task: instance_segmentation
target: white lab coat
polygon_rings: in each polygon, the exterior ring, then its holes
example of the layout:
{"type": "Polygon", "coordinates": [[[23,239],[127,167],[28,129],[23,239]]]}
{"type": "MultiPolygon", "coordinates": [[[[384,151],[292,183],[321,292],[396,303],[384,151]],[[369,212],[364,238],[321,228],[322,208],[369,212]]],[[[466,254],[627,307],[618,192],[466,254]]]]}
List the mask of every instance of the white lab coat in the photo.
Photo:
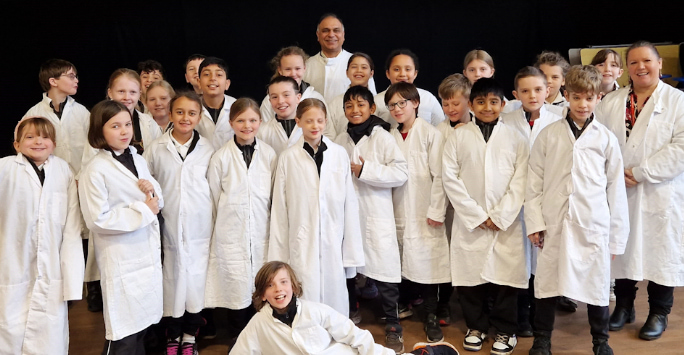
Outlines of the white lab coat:
{"type": "MultiPolygon", "coordinates": [[[[349,59],[353,54],[343,49],[336,58],[327,58],[320,52],[309,58],[306,62],[306,71],[303,80],[318,88],[319,92],[325,97],[326,101],[330,101],[336,96],[340,94],[344,94],[351,82],[346,73],[349,59]]],[[[374,95],[377,93],[374,80],[371,76],[368,85],[370,90],[374,95]]]]}
{"type": "MultiPolygon", "coordinates": [[[[521,105],[514,111],[501,115],[501,118],[507,125],[512,126],[520,132],[527,140],[529,144],[529,150],[530,152],[536,138],[543,129],[550,124],[565,117],[565,112],[561,109],[559,114],[556,112],[562,107],[545,104],[540,109],[540,117],[534,121],[534,126],[530,130],[530,126],[525,116],[525,113],[521,105]]],[[[537,256],[537,248],[533,246],[529,239],[525,237],[525,254],[529,261],[529,274],[536,274],[537,256]]],[[[528,235],[524,223],[523,224],[524,235],[528,235]]]]}
{"type": "Polygon", "coordinates": [[[315,161],[311,157],[303,148],[303,138],[282,153],[279,157],[273,191],[273,199],[268,257],[269,261],[277,260],[288,262],[297,274],[304,287],[303,299],[327,304],[342,314],[349,314],[345,268],[355,268],[364,266],[364,257],[359,218],[358,202],[351,177],[349,159],[345,150],[326,137],[322,138],[327,147],[323,154],[323,161],[319,178],[315,161]]]}
{"type": "Polygon", "coordinates": [[[613,277],[618,279],[649,280],[665,286],[684,286],[684,245],[681,238],[684,233],[684,211],[681,207],[684,203],[684,164],[684,94],[661,81],[640,113],[628,140],[625,133],[625,119],[626,103],[630,88],[623,88],[609,94],[596,109],[598,120],[606,125],[616,136],[621,148],[625,168],[631,168],[638,185],[627,190],[630,218],[630,235],[624,255],[616,257],[612,264],[613,277]]]}
{"type": "MultiPolygon", "coordinates": [[[[418,111],[418,117],[422,117],[427,122],[435,126],[446,119],[441,104],[432,93],[422,89],[417,88],[420,98],[420,103],[418,111]]],[[[387,89],[374,97],[376,106],[375,115],[382,118],[391,124],[393,128],[398,125],[388,110],[384,100],[387,89]]]]}
{"type": "Polygon", "coordinates": [[[404,185],[394,188],[393,193],[394,212],[402,262],[402,276],[412,281],[423,284],[447,283],[451,281],[449,265],[449,248],[444,225],[432,227],[427,224],[427,218],[440,222],[445,222],[447,201],[442,182],[442,152],[443,144],[442,137],[437,129],[418,116],[405,141],[396,127],[390,131],[408,163],[408,180],[404,185]]]}
{"type": "Polygon", "coordinates": [[[538,250],[537,267],[535,281],[535,298],[564,296],[597,306],[609,306],[610,263],[611,254],[620,254],[624,252],[629,232],[629,226],[622,160],[617,140],[613,134],[596,120],[591,121],[576,141],[567,120],[561,119],[551,124],[538,135],[530,155],[525,206],[525,220],[528,235],[545,230],[543,249],[538,250]]]}
{"type": "Polygon", "coordinates": [[[237,100],[229,95],[224,95],[224,105],[215,124],[206,108],[202,105],[202,116],[196,128],[200,135],[210,141],[215,151],[218,150],[226,143],[233,138],[234,132],[229,122],[229,115],[231,106],[237,100]]]}
{"type": "Polygon", "coordinates": [[[408,180],[408,167],[407,162],[392,136],[380,126],[375,126],[370,136],[364,136],[356,145],[346,131],[338,136],[337,143],[346,149],[351,161],[361,165],[360,156],[365,160],[360,178],[352,177],[359,202],[359,213],[365,261],[365,266],[356,271],[373,279],[385,282],[397,283],[401,282],[401,262],[394,218],[392,195],[392,188],[402,186],[408,180]]]}
{"type": "Polygon", "coordinates": [[[280,155],[285,150],[300,140],[302,136],[302,130],[297,124],[288,138],[286,132],[281,123],[276,118],[261,125],[257,134],[257,138],[263,141],[275,151],[276,155],[280,155]]]}
{"type": "Polygon", "coordinates": [[[206,304],[208,308],[222,307],[237,310],[247,308],[252,302],[251,297],[254,290],[254,278],[267,259],[272,185],[277,159],[275,151],[263,141],[257,139],[250,166],[247,168],[242,152],[237,146],[234,140],[230,140],[226,145],[214,154],[209,167],[208,176],[213,202],[217,215],[211,243],[207,281],[206,304]]]}
{"type": "Polygon", "coordinates": [[[529,151],[527,140],[513,127],[500,119],[496,125],[489,139],[486,143],[480,129],[475,122],[470,122],[454,131],[445,144],[443,156],[443,178],[444,188],[455,211],[455,221],[451,238],[451,273],[453,286],[474,286],[491,283],[524,289],[528,287],[529,272],[524,250],[527,237],[523,231],[522,209],[524,198],[529,151]],[[501,230],[496,232],[489,229],[477,228],[489,218],[501,230]]]}
{"type": "Polygon", "coordinates": [[[61,158],[67,162],[71,168],[75,176],[78,176],[81,168],[81,162],[84,148],[88,146],[88,140],[87,136],[89,127],[90,113],[84,106],[78,103],[70,96],[66,97],[67,102],[62,113],[61,120],[50,106],[52,100],[43,92],[43,99],[29,110],[27,112],[22,119],[38,116],[47,118],[54,126],[56,131],[56,141],[54,155],[61,158]]]}
{"type": "MultiPolygon", "coordinates": [[[[105,339],[115,341],[138,332],[159,321],[162,316],[162,284],[161,251],[158,217],[145,205],[146,195],[138,188],[138,178],[125,167],[113,158],[110,151],[100,149],[97,154],[83,170],[79,182],[79,193],[81,208],[86,224],[91,232],[96,260],[100,271],[104,307],[105,339]]],[[[137,154],[135,148],[130,146],[139,178],[152,182],[161,209],[164,205],[160,186],[150,173],[143,157],[137,154]]]]}
{"type": "Polygon", "coordinates": [[[176,318],[182,317],[185,311],[198,314],[204,307],[204,294],[209,252],[209,247],[213,224],[213,211],[209,186],[206,175],[210,160],[214,151],[209,141],[200,135],[195,147],[183,161],[172,140],[170,130],[146,148],[144,155],[151,174],[159,183],[165,198],[165,204],[162,214],[164,218],[163,239],[162,245],[164,254],[163,265],[164,315],[176,318]]]}
{"type": "Polygon", "coordinates": [[[229,354],[236,355],[280,354],[285,355],[306,355],[310,354],[325,355],[395,355],[394,351],[375,343],[372,334],[367,330],[363,330],[355,326],[349,318],[326,305],[297,298],[297,312],[291,327],[283,323],[273,316],[273,310],[268,303],[251,319],[245,328],[240,334],[229,354]]]}
{"type": "Polygon", "coordinates": [[[346,132],[349,121],[346,117],[344,107],[344,92],[331,100],[328,104],[328,115],[329,119],[328,124],[330,126],[329,131],[334,132],[334,136],[337,137],[346,132]]]}
{"type": "Polygon", "coordinates": [[[84,269],[81,236],[81,223],[75,179],[68,164],[58,157],[50,156],[43,166],[45,173],[45,181],[42,187],[36,172],[24,156],[20,153],[16,156],[10,156],[0,159],[0,198],[7,204],[0,213],[0,259],[3,263],[0,272],[0,354],[67,354],[69,339],[67,311],[67,300],[81,300],[84,269]]]}

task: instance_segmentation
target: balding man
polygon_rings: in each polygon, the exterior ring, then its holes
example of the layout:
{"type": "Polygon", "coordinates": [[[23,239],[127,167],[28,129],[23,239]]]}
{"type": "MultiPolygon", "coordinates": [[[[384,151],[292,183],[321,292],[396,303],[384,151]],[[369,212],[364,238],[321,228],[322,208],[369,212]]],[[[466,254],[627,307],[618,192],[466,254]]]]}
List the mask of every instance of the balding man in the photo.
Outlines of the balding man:
{"type": "MultiPolygon", "coordinates": [[[[328,103],[337,96],[344,93],[348,89],[350,82],[346,75],[347,63],[352,54],[341,48],[345,40],[345,32],[343,24],[335,14],[325,14],[321,18],[318,24],[316,34],[318,41],[321,46],[321,51],[309,58],[306,62],[306,71],[304,80],[312,85],[314,89],[322,94],[328,103]]],[[[375,83],[372,77],[369,82],[369,89],[376,95],[375,83]]]]}

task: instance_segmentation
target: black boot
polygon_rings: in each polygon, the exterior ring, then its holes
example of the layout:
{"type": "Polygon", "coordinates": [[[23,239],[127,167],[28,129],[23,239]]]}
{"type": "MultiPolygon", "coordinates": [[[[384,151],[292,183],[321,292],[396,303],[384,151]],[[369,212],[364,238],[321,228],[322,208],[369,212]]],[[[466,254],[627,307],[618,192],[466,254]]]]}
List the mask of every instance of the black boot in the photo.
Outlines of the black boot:
{"type": "Polygon", "coordinates": [[[635,320],[635,309],[633,305],[629,308],[626,308],[620,305],[616,305],[615,309],[610,317],[609,324],[609,331],[618,331],[622,329],[626,323],[633,323],[635,320]]]}
{"type": "Polygon", "coordinates": [[[639,333],[639,338],[646,340],[654,340],[660,338],[663,332],[667,327],[668,322],[667,315],[655,314],[649,314],[647,319],[644,325],[641,329],[639,333]]]}
{"type": "Polygon", "coordinates": [[[594,339],[592,340],[593,346],[593,354],[596,355],[614,355],[612,348],[608,345],[608,340],[606,339],[594,339]]]}
{"type": "Polygon", "coordinates": [[[551,355],[551,336],[550,332],[534,331],[534,340],[532,348],[529,351],[529,355],[551,355]]]}
{"type": "Polygon", "coordinates": [[[100,281],[94,281],[90,282],[86,282],[87,294],[86,299],[88,307],[87,306],[88,311],[93,312],[100,312],[103,310],[103,306],[102,293],[101,288],[100,281]]]}

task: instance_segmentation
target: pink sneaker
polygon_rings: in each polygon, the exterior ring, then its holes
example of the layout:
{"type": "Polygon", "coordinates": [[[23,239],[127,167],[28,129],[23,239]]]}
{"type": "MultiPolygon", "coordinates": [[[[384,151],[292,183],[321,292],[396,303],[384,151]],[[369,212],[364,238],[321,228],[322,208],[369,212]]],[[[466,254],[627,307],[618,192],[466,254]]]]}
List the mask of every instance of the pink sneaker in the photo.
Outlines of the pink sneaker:
{"type": "Polygon", "coordinates": [[[183,343],[181,349],[181,355],[199,355],[199,353],[196,347],[196,343],[183,343]]]}

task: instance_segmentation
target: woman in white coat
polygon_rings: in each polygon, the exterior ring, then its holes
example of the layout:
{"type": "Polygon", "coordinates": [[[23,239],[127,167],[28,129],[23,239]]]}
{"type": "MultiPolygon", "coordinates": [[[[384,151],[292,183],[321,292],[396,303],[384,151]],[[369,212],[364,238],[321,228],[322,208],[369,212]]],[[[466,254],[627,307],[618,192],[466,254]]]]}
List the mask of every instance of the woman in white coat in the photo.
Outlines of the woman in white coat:
{"type": "Polygon", "coordinates": [[[254,279],[259,269],[266,262],[270,222],[271,190],[277,157],[275,151],[265,143],[255,137],[261,123],[258,104],[249,98],[240,98],[231,106],[230,121],[236,136],[214,154],[209,165],[208,178],[213,203],[216,213],[216,217],[209,255],[209,264],[207,280],[206,307],[211,308],[222,307],[234,311],[229,314],[235,331],[242,330],[253,313],[251,308],[254,279]]]}
{"type": "Polygon", "coordinates": [[[92,234],[94,253],[100,272],[104,304],[105,338],[105,350],[110,354],[144,354],[143,337],[147,327],[158,322],[162,315],[162,281],[160,236],[157,215],[163,202],[159,185],[150,174],[144,158],[137,154],[134,147],[129,146],[133,133],[131,115],[125,106],[115,101],[103,101],[92,107],[89,134],[89,142],[92,147],[99,149],[98,153],[84,169],[79,180],[79,193],[81,208],[85,222],[92,234]]]}
{"type": "MultiPolygon", "coordinates": [[[[159,183],[164,192],[165,206],[161,213],[164,218],[162,235],[163,263],[164,314],[166,326],[167,349],[190,348],[195,346],[195,335],[204,322],[199,312],[204,308],[205,289],[210,241],[212,230],[214,213],[207,176],[207,170],[214,150],[210,142],[194,129],[200,119],[201,111],[201,100],[194,92],[181,92],[174,97],[169,104],[171,129],[148,146],[143,156],[147,162],[151,174],[159,183]]],[[[151,89],[147,93],[154,93],[151,89]]]]}
{"type": "Polygon", "coordinates": [[[631,85],[609,94],[597,108],[597,119],[615,134],[622,149],[630,217],[630,234],[625,254],[616,257],[612,265],[612,276],[616,279],[615,294],[618,300],[610,322],[610,330],[619,330],[627,323],[635,321],[634,300],[636,293],[636,281],[649,280],[648,290],[650,311],[648,318],[639,335],[642,339],[652,340],[660,337],[667,325],[667,317],[673,304],[673,288],[684,284],[684,247],[681,242],[684,223],[684,210],[680,209],[684,201],[684,100],[684,94],[659,80],[659,72],[662,67],[662,60],[653,44],[642,41],[631,45],[627,52],[627,63],[631,85]]]}
{"type": "Polygon", "coordinates": [[[355,268],[364,266],[364,258],[359,221],[358,204],[350,171],[350,162],[345,150],[322,135],[325,125],[325,106],[318,99],[306,99],[300,103],[297,109],[297,123],[303,131],[302,139],[279,155],[274,184],[268,259],[289,262],[308,287],[303,296],[307,300],[325,303],[344,315],[350,313],[346,288],[346,278],[354,276],[355,268]]]}
{"type": "Polygon", "coordinates": [[[81,299],[84,267],[80,234],[81,230],[81,221],[75,180],[67,162],[50,154],[54,151],[56,135],[54,127],[45,117],[25,118],[18,126],[15,148],[19,154],[0,159],[0,198],[12,204],[0,211],[0,311],[0,354],[67,354],[69,339],[67,301],[81,299]]]}

